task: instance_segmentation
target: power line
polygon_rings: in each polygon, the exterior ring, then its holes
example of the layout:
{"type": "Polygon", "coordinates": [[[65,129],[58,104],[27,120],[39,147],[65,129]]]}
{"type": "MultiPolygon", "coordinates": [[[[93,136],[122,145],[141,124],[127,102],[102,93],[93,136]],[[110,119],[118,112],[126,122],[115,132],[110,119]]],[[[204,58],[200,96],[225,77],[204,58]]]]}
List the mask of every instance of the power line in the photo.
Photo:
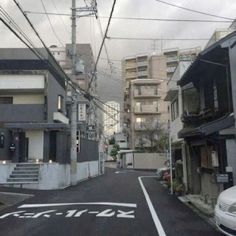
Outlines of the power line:
{"type": "MultiPolygon", "coordinates": [[[[171,22],[183,22],[202,23],[232,23],[233,19],[223,20],[217,20],[199,19],[178,19],[158,18],[154,18],[136,17],[113,17],[114,20],[124,20],[143,21],[152,21],[171,22]]],[[[68,13],[59,13],[47,12],[48,15],[62,16],[66,16],[70,17],[71,15],[68,13]]],[[[29,11],[24,11],[28,14],[40,15],[44,15],[46,13],[41,12],[29,11]]],[[[101,20],[103,18],[105,19],[110,17],[107,16],[100,16],[101,20]]]]}
{"type": "MultiPolygon", "coordinates": [[[[97,97],[90,95],[89,93],[82,89],[76,84],[68,77],[52,55],[50,51],[38,33],[24,11],[16,0],[13,0],[18,8],[22,13],[33,30],[43,45],[45,49],[51,57],[53,61],[58,67],[58,68],[63,75],[66,82],[69,83],[72,88],[73,89],[77,92],[80,92],[85,98],[89,100],[94,99],[98,101],[106,106],[111,108],[112,110],[113,108],[112,107],[105,103],[97,97]],[[79,91],[78,89],[79,87],[79,91]]],[[[30,47],[30,43],[28,43],[24,40],[22,38],[2,17],[0,17],[0,21],[2,21],[5,26],[23,43],[42,61],[50,67],[57,73],[59,73],[58,72],[54,65],[49,61],[34,48],[32,48],[30,47]]],[[[16,24],[13,19],[10,18],[10,15],[9,17],[10,19],[10,23],[14,23],[16,26],[16,24]]],[[[17,27],[22,31],[19,26],[17,27]]],[[[117,112],[118,110],[115,109],[117,112]]]]}
{"type": "Polygon", "coordinates": [[[114,116],[115,116],[119,114],[120,112],[121,111],[117,111],[117,114],[113,114],[113,115],[110,114],[102,107],[96,102],[93,103],[96,105],[102,112],[103,110],[103,114],[104,113],[108,116],[115,121],[116,121],[120,122],[113,117],[114,116]]]}
{"type": "Polygon", "coordinates": [[[43,0],[40,0],[44,10],[46,14],[46,16],[49,22],[49,24],[54,35],[58,41],[61,45],[63,48],[64,46],[64,45],[58,36],[56,32],[57,31],[55,31],[49,16],[47,13],[46,8],[44,4],[43,0]]]}
{"type": "Polygon", "coordinates": [[[93,81],[95,77],[95,73],[97,69],[98,62],[101,55],[102,50],[106,39],[107,37],[108,32],[110,24],[113,14],[116,2],[116,0],[114,0],[113,3],[109,18],[105,32],[101,45],[99,51],[95,64],[94,68],[94,72],[91,79],[89,83],[88,90],[87,90],[88,92],[90,88],[93,81]]]}
{"type": "Polygon", "coordinates": [[[209,13],[203,12],[197,10],[191,9],[177,5],[167,2],[160,0],[156,0],[156,1],[170,6],[181,9],[192,12],[204,15],[218,18],[222,19],[229,20],[233,21],[234,19],[227,17],[217,15],[209,13]]]}
{"type": "MultiPolygon", "coordinates": [[[[154,18],[136,17],[113,17],[114,20],[125,20],[142,21],[153,21],[170,22],[184,22],[201,23],[232,23],[232,20],[216,20],[198,19],[177,19],[159,18],[154,18]]],[[[100,18],[106,18],[108,17],[104,16],[100,18]]]]}
{"type": "MultiPolygon", "coordinates": [[[[51,53],[51,52],[46,45],[42,39],[32,23],[26,14],[23,9],[20,5],[16,0],[13,0],[16,5],[25,18],[28,23],[40,41],[47,52],[51,57],[53,61],[52,62],[48,61],[44,58],[43,59],[39,57],[39,59],[40,59],[49,66],[57,73],[58,73],[58,70],[55,68],[54,63],[59,69],[59,70],[63,75],[66,83],[70,84],[71,88],[78,92],[83,94],[85,98],[89,97],[90,95],[71,80],[58,63],[51,53]],[[54,64],[51,63],[53,62],[54,64]],[[79,88],[79,92],[78,90],[79,88]]],[[[26,43],[25,45],[35,54],[38,58],[38,56],[32,48],[30,48],[26,43]]],[[[22,40],[19,36],[18,38],[22,41],[22,40]]]]}
{"type": "Polygon", "coordinates": [[[108,36],[107,39],[114,40],[131,40],[148,41],[162,40],[171,41],[207,41],[210,39],[208,38],[143,38],[139,37],[141,38],[135,37],[118,37],[108,36]]]}
{"type": "MultiPolygon", "coordinates": [[[[59,16],[60,18],[64,27],[66,32],[69,33],[70,33],[66,26],[65,22],[62,16],[60,14],[59,16]]],[[[59,12],[55,2],[53,1],[55,0],[51,0],[52,3],[57,13],[59,12]]]]}
{"type": "MultiPolygon", "coordinates": [[[[104,47],[107,59],[107,62],[110,68],[111,74],[112,72],[112,63],[109,58],[107,47],[104,41],[104,47]]],[[[101,22],[99,16],[98,18],[98,22],[97,20],[99,28],[102,38],[104,38],[104,34],[102,28],[101,22]]]]}

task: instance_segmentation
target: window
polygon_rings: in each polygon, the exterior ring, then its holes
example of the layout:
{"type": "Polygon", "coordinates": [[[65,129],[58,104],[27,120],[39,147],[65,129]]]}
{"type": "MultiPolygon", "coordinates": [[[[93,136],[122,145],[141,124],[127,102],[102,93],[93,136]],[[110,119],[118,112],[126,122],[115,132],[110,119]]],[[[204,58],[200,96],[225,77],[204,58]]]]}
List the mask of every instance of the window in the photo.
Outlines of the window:
{"type": "Polygon", "coordinates": [[[138,67],[138,71],[147,71],[147,66],[140,66],[142,67],[138,67]]]}
{"type": "Polygon", "coordinates": [[[174,100],[171,104],[171,120],[174,121],[177,117],[178,119],[179,114],[178,103],[178,99],[174,100]]]}
{"type": "Polygon", "coordinates": [[[214,83],[213,90],[214,101],[214,105],[215,111],[218,111],[219,106],[218,101],[218,97],[216,83],[214,83]]]}
{"type": "Polygon", "coordinates": [[[63,107],[63,96],[62,95],[58,95],[57,104],[57,109],[58,111],[62,111],[63,107]]]}
{"type": "Polygon", "coordinates": [[[4,148],[5,144],[5,138],[4,133],[1,133],[0,136],[0,148],[4,148]]]}
{"type": "Polygon", "coordinates": [[[0,97],[0,104],[13,104],[13,97],[0,97]]]}

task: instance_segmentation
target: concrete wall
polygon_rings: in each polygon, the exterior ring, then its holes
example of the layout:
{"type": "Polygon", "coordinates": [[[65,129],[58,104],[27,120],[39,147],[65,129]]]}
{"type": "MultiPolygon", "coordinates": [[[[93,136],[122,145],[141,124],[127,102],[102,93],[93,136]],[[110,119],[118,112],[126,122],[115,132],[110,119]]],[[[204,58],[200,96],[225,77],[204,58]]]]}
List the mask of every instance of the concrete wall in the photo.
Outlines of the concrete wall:
{"type": "MultiPolygon", "coordinates": [[[[57,189],[64,188],[70,185],[70,166],[69,164],[65,165],[56,163],[46,163],[41,165],[40,164],[39,180],[38,189],[57,189]]],[[[25,187],[27,188],[27,184],[25,187]]],[[[29,184],[28,189],[30,186],[29,184]]]]}
{"type": "Polygon", "coordinates": [[[0,183],[6,183],[7,179],[13,170],[16,165],[11,163],[8,163],[4,164],[0,164],[0,183]]]}
{"type": "MultiPolygon", "coordinates": [[[[70,185],[70,164],[48,163],[39,164],[39,183],[31,184],[23,184],[21,188],[34,189],[48,190],[57,189],[62,189],[70,185]]],[[[77,181],[79,182],[95,176],[99,175],[99,161],[92,161],[90,162],[77,163],[77,181]]],[[[0,183],[6,183],[7,179],[13,170],[16,165],[12,163],[5,164],[0,164],[0,183]]],[[[15,187],[19,187],[16,184],[15,187]]]]}
{"type": "Polygon", "coordinates": [[[99,173],[99,161],[91,161],[89,162],[85,162],[77,163],[77,181],[79,182],[83,180],[88,179],[88,178],[97,176],[99,173]]]}
{"type": "Polygon", "coordinates": [[[8,90],[15,89],[19,90],[22,89],[44,89],[44,76],[42,75],[14,75],[10,74],[12,75],[0,75],[0,90],[8,90]]]}
{"type": "Polygon", "coordinates": [[[134,160],[133,165],[134,169],[156,169],[162,167],[164,163],[167,159],[165,154],[157,153],[134,153],[134,160]]]}
{"type": "Polygon", "coordinates": [[[28,155],[29,159],[33,159],[34,160],[39,159],[43,160],[43,156],[44,142],[44,131],[42,130],[28,130],[24,133],[26,133],[26,136],[29,140],[29,146],[28,155]]]}
{"type": "Polygon", "coordinates": [[[99,159],[99,153],[98,146],[98,142],[96,141],[84,139],[81,138],[80,143],[80,151],[77,156],[77,161],[80,162],[95,161],[99,159]]]}
{"type": "Polygon", "coordinates": [[[216,202],[216,200],[219,194],[219,188],[215,181],[215,177],[213,175],[205,173],[204,172],[201,176],[201,195],[203,196],[207,203],[216,202]]]}

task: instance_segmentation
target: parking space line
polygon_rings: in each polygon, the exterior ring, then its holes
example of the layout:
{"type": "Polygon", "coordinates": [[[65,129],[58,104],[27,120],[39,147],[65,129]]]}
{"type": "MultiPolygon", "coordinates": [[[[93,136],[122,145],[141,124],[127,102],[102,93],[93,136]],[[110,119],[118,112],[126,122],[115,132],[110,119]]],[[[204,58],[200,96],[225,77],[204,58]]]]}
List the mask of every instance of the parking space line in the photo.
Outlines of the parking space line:
{"type": "Polygon", "coordinates": [[[141,176],[139,177],[138,178],[139,182],[145,197],[147,203],[155,225],[158,233],[159,235],[160,236],[166,236],[166,234],[157,215],[150,198],[148,194],[142,181],[142,178],[148,178],[146,177],[150,178],[155,176],[141,176]]]}

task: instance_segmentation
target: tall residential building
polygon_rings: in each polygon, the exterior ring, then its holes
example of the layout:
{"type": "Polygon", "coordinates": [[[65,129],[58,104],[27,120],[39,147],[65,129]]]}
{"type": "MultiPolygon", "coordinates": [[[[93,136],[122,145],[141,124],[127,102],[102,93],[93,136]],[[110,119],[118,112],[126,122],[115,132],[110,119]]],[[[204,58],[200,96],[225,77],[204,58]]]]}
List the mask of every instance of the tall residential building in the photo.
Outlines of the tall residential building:
{"type": "Polygon", "coordinates": [[[170,79],[174,73],[175,70],[180,60],[189,60],[193,61],[199,53],[200,53],[201,49],[200,47],[194,47],[196,48],[183,49],[179,49],[177,48],[165,50],[163,54],[166,56],[167,75],[168,78],[170,79]]]}
{"type": "Polygon", "coordinates": [[[110,136],[116,133],[120,132],[120,104],[114,101],[109,101],[105,103],[104,108],[104,117],[103,121],[104,127],[103,129],[105,136],[110,136]]]}
{"type": "MultiPolygon", "coordinates": [[[[78,86],[84,90],[89,90],[89,94],[96,95],[97,89],[97,84],[95,76],[92,83],[90,85],[91,78],[93,77],[94,63],[94,58],[91,46],[90,44],[77,44],[76,47],[77,52],[76,73],[75,78],[72,78],[72,52],[72,48],[71,44],[66,44],[66,47],[58,47],[54,45],[49,48],[55,58],[59,63],[67,75],[73,79],[73,80],[78,86]]],[[[82,136],[87,136],[91,139],[95,139],[96,135],[96,132],[98,128],[97,123],[97,113],[96,108],[93,104],[88,102],[83,96],[80,96],[79,101],[78,107],[78,111],[79,125],[82,136]]]]}
{"type": "Polygon", "coordinates": [[[168,113],[167,110],[167,103],[163,101],[166,94],[167,85],[166,72],[166,60],[164,55],[145,55],[139,55],[123,59],[122,63],[124,102],[124,111],[122,119],[123,120],[124,132],[128,135],[129,148],[134,149],[142,147],[147,148],[152,148],[154,145],[154,140],[158,140],[158,130],[167,128],[168,113]]]}

